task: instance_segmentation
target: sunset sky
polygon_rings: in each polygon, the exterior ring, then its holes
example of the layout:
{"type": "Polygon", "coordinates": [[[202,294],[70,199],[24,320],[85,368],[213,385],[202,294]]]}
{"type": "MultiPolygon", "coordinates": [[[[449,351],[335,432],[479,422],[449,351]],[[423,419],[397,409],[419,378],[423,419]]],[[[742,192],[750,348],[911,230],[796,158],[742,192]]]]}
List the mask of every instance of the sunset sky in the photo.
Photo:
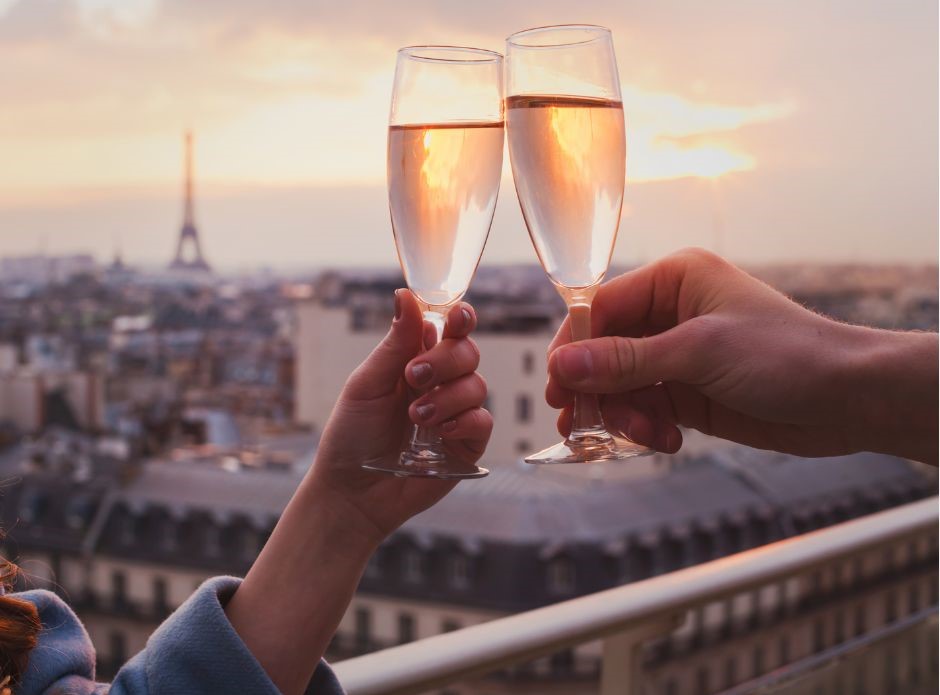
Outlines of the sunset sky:
{"type": "MultiPolygon", "coordinates": [[[[627,196],[615,260],[624,263],[646,260],[692,244],[714,248],[743,263],[780,260],[936,261],[938,217],[937,8],[936,0],[830,0],[601,2],[435,2],[408,0],[393,2],[263,0],[0,0],[0,254],[89,251],[107,259],[118,244],[132,263],[163,264],[171,253],[180,223],[182,132],[191,126],[196,136],[197,221],[210,262],[220,267],[389,264],[395,262],[384,187],[386,122],[396,48],[415,43],[462,44],[502,50],[504,37],[518,28],[566,22],[598,23],[613,29],[621,76],[628,135],[627,196]]],[[[486,262],[534,261],[507,169],[486,262]]]]}

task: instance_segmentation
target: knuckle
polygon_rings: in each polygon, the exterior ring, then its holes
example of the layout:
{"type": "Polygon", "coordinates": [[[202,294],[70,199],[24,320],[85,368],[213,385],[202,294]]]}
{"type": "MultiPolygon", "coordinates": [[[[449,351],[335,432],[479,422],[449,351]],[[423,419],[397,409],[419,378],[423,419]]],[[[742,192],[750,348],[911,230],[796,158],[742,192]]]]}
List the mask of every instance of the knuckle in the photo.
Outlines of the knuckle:
{"type": "Polygon", "coordinates": [[[635,373],[637,364],[637,358],[636,351],[632,342],[627,340],[613,338],[609,338],[609,347],[607,351],[608,357],[608,366],[610,373],[617,378],[622,380],[627,378],[635,373]]]}
{"type": "Polygon", "coordinates": [[[464,351],[465,349],[468,354],[468,362],[471,366],[470,368],[474,369],[479,365],[481,354],[478,346],[474,340],[470,338],[465,338],[463,342],[465,343],[464,351]]]}

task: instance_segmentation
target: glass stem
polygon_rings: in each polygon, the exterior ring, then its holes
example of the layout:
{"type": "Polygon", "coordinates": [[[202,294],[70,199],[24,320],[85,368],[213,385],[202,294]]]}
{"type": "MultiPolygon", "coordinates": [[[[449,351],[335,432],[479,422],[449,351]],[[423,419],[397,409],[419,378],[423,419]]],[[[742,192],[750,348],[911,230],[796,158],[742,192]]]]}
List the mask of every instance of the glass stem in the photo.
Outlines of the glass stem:
{"type": "MultiPolygon", "coordinates": [[[[416,426],[412,441],[412,449],[438,449],[441,445],[442,441],[437,427],[427,426],[416,426]]],[[[445,321],[444,307],[438,309],[429,306],[423,313],[423,319],[433,325],[435,333],[433,345],[425,345],[425,351],[442,340],[445,321]]]]}
{"type": "MultiPolygon", "coordinates": [[[[599,404],[599,400],[597,394],[581,393],[575,393],[571,433],[567,441],[576,441],[589,437],[593,440],[610,436],[606,431],[599,404]]],[[[589,297],[586,301],[574,299],[568,303],[569,321],[572,341],[586,340],[592,338],[591,317],[591,305],[589,297]]]]}

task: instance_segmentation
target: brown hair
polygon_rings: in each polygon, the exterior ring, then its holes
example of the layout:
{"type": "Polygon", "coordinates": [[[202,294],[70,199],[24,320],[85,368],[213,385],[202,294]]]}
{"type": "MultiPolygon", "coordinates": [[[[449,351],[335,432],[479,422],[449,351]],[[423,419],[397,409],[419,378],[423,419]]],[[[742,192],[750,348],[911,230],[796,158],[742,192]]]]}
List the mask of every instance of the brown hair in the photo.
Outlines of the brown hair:
{"type": "MultiPolygon", "coordinates": [[[[41,625],[37,609],[31,602],[8,595],[0,595],[0,695],[7,690],[7,686],[16,686],[26,668],[30,651],[36,646],[41,625]]],[[[7,590],[11,588],[18,571],[15,565],[0,558],[0,587],[7,590]]]]}

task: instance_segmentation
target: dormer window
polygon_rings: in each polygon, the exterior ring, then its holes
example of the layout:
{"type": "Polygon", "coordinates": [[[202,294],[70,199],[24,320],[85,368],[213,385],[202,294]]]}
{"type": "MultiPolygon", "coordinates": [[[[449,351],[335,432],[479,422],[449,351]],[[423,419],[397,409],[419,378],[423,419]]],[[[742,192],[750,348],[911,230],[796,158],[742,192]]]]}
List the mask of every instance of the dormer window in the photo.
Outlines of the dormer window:
{"type": "Polygon", "coordinates": [[[412,584],[419,584],[424,582],[425,576],[423,558],[417,549],[409,548],[404,551],[402,555],[402,575],[404,582],[412,584]]]}
{"type": "Polygon", "coordinates": [[[211,557],[215,557],[221,554],[220,534],[218,526],[208,520],[204,528],[205,553],[211,557]]]}
{"type": "Polygon", "coordinates": [[[464,555],[459,553],[450,557],[448,565],[448,581],[451,587],[462,590],[470,587],[470,564],[468,558],[464,555]]]}
{"type": "Polygon", "coordinates": [[[547,582],[549,593],[560,595],[573,593],[575,586],[575,568],[573,563],[569,558],[563,557],[557,557],[550,561],[548,565],[547,582]]]}

